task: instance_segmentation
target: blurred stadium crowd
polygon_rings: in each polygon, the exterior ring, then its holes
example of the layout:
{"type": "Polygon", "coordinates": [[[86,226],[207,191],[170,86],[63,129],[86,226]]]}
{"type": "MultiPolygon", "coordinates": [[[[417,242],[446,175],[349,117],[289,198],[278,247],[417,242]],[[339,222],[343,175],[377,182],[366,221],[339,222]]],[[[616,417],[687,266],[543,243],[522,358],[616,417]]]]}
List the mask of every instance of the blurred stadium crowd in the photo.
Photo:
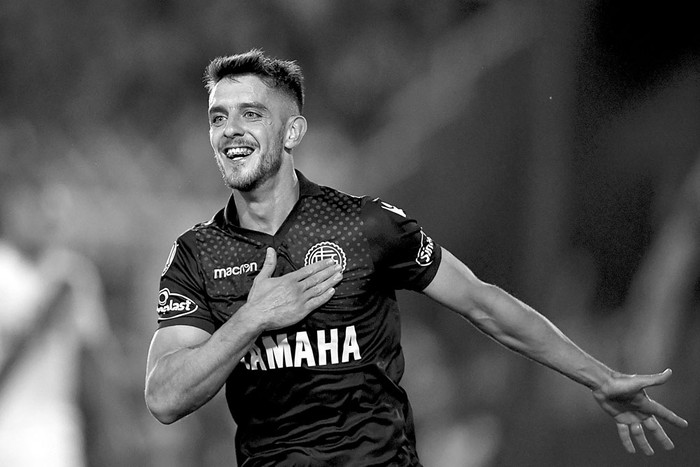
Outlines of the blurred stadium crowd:
{"type": "Polygon", "coordinates": [[[221,397],[176,425],[163,427],[148,415],[142,398],[146,351],[155,326],[158,279],[173,240],[192,224],[209,218],[228,198],[208,146],[203,69],[212,57],[259,48],[274,56],[298,60],[306,75],[309,133],[296,154],[296,165],[312,180],[352,193],[378,195],[416,217],[433,238],[464,260],[483,279],[498,284],[540,310],[590,353],[622,371],[642,373],[674,368],[674,378],[653,394],[691,423],[687,431],[669,430],[677,450],[647,459],[629,456],[619,447],[614,425],[597,407],[586,390],[502,349],[421,296],[402,294],[407,369],[404,382],[415,409],[419,451],[426,466],[511,466],[692,465],[700,456],[698,437],[700,336],[698,280],[700,272],[700,35],[685,4],[597,0],[559,3],[555,0],[327,1],[121,1],[28,0],[0,5],[0,366],[0,465],[135,466],[234,466],[233,426],[221,397]],[[44,438],[49,462],[40,454],[35,440],[44,438]],[[23,344],[25,348],[11,368],[5,363],[23,344]],[[59,318],[43,322],[44,309],[59,318]]]}

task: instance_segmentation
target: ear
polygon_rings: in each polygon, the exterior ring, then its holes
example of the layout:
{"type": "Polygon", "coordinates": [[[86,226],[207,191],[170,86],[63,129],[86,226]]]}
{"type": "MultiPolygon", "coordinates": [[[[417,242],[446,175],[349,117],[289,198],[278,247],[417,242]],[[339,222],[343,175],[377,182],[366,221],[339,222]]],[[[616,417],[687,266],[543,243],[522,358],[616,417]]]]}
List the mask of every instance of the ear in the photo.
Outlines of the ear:
{"type": "Polygon", "coordinates": [[[290,150],[297,146],[301,141],[307,130],[307,123],[305,118],[300,115],[296,115],[289,118],[287,125],[287,129],[284,142],[284,147],[289,150],[290,150]]]}

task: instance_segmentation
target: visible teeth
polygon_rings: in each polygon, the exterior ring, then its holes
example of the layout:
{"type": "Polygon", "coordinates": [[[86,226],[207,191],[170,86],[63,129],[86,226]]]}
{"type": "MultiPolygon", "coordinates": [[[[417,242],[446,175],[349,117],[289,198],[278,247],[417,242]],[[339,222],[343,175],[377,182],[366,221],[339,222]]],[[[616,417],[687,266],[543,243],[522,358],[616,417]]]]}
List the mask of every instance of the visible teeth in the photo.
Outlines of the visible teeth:
{"type": "Polygon", "coordinates": [[[250,155],[253,151],[253,149],[246,147],[233,147],[231,148],[227,148],[224,152],[227,157],[238,157],[250,155]]]}

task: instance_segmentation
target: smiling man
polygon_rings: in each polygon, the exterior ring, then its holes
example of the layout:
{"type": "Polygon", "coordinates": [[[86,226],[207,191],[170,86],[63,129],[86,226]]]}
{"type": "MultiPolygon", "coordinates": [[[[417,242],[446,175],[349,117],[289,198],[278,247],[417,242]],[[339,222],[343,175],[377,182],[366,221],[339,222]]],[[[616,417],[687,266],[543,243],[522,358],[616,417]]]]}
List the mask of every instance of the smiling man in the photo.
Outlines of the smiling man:
{"type": "Polygon", "coordinates": [[[300,114],[299,104],[283,93],[270,88],[258,76],[251,74],[231,79],[220,80],[210,86],[209,110],[210,132],[210,139],[217,163],[221,171],[225,182],[231,189],[243,192],[250,192],[262,186],[272,177],[278,173],[283,162],[282,149],[285,143],[284,138],[288,130],[293,132],[292,139],[288,140],[285,149],[289,151],[296,145],[306,131],[306,121],[300,114]]]}
{"type": "Polygon", "coordinates": [[[225,385],[227,402],[237,426],[236,449],[239,466],[371,465],[419,466],[410,402],[400,384],[404,369],[396,289],[409,289],[425,294],[458,314],[508,348],[549,367],[590,388],[596,401],[615,420],[623,446],[632,453],[637,445],[647,454],[654,453],[645,435],[645,429],[667,450],[674,447],[656,417],[683,428],[687,422],[645,395],[645,387],[666,383],[671,371],[655,375],[626,375],[613,371],[581,350],[539,313],[497,287],[480,281],[464,264],[430,238],[404,211],[376,198],[352,196],[311,182],[295,169],[292,154],[308,128],[302,113],[304,96],[302,70],[293,62],[271,59],[257,50],[213,60],[206,70],[211,147],[225,182],[233,191],[228,203],[209,221],[195,226],[176,239],[162,274],[157,326],[148,355],[145,397],[149,409],[159,421],[170,424],[204,405],[225,385]]]}

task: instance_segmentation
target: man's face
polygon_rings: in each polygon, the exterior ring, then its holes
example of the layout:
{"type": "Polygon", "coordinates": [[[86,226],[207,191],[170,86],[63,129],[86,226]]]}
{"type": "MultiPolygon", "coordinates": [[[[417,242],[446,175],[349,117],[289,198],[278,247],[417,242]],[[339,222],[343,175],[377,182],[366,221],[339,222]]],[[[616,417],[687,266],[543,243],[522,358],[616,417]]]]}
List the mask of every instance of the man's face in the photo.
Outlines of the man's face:
{"type": "Polygon", "coordinates": [[[225,78],[216,84],[209,95],[209,109],[210,141],[216,160],[225,182],[230,188],[242,191],[250,191],[260,186],[276,174],[281,164],[287,121],[294,112],[294,108],[289,99],[280,92],[267,86],[261,79],[253,75],[242,75],[231,78],[225,78]]]}

